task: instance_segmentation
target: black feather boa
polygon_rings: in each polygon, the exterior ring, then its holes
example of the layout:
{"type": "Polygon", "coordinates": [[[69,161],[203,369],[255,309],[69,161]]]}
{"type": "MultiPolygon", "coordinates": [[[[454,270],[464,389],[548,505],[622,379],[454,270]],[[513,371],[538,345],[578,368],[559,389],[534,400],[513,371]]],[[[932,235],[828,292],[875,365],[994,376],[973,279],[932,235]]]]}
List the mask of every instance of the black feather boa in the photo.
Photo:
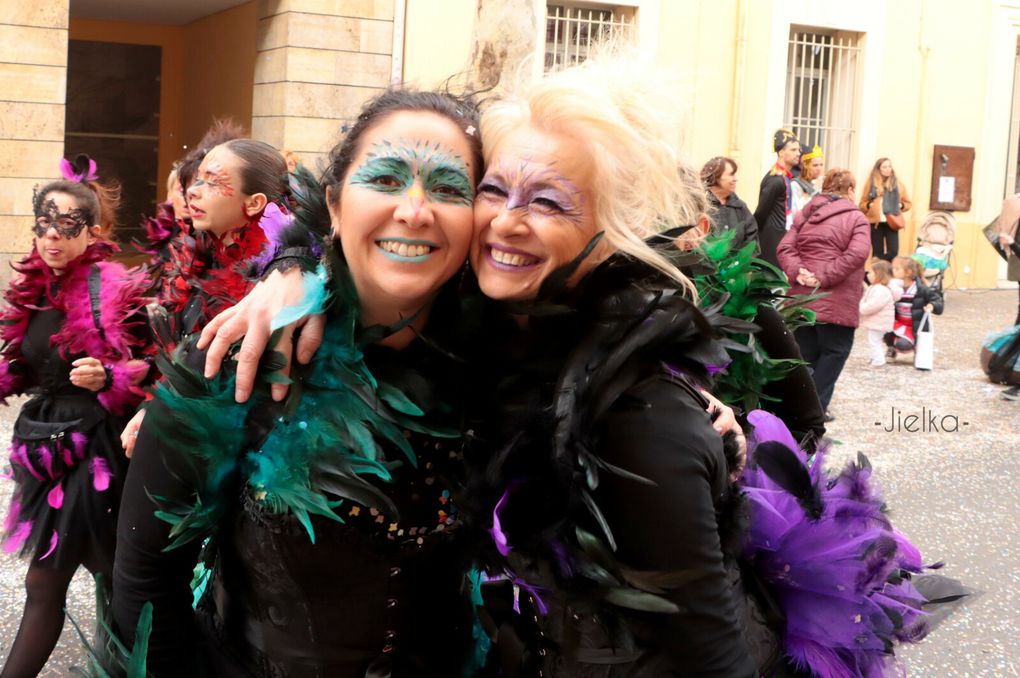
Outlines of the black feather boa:
{"type": "MultiPolygon", "coordinates": [[[[656,372],[666,375],[699,399],[698,384],[707,384],[714,367],[728,362],[725,343],[717,340],[727,328],[754,332],[754,326],[697,307],[678,283],[637,261],[619,253],[599,265],[572,289],[565,286],[573,267],[550,279],[534,302],[508,304],[502,311],[527,316],[527,331],[521,333],[509,321],[487,320],[489,356],[485,378],[499,375],[496,388],[480,389],[476,405],[491,418],[474,420],[468,458],[477,468],[461,506],[463,520],[481,543],[493,544],[486,558],[491,571],[503,569],[520,587],[540,597],[539,589],[550,585],[563,593],[574,609],[599,612],[605,621],[612,607],[651,612],[672,612],[677,608],[659,593],[678,584],[662,579],[673,575],[630,571],[615,559],[615,538],[594,497],[602,474],[616,474],[640,482],[650,482],[608,463],[597,454],[599,425],[610,408],[645,406],[626,395],[632,387],[656,372]]],[[[625,624],[611,630],[620,646],[628,645],[625,624]]],[[[735,441],[730,441],[726,452],[735,459],[735,441]]],[[[733,497],[734,516],[740,498],[733,497]]],[[[740,532],[735,522],[726,529],[740,532]]],[[[735,541],[721,534],[724,544],[735,541]]]]}

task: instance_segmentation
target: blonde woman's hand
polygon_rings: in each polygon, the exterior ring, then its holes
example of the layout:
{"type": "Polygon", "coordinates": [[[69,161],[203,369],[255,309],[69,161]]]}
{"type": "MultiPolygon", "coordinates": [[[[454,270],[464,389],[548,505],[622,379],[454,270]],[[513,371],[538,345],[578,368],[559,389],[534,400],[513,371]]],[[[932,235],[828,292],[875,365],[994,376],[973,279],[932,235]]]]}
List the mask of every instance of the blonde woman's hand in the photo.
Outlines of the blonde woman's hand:
{"type": "Polygon", "coordinates": [[[106,383],[107,373],[101,361],[93,357],[86,357],[77,359],[71,363],[72,368],[69,374],[69,379],[73,385],[95,392],[101,391],[106,383]]]}
{"type": "Polygon", "coordinates": [[[737,467],[731,471],[729,479],[732,483],[738,479],[746,464],[747,444],[745,435],[737,420],[734,410],[716,398],[706,390],[701,389],[702,394],[708,402],[707,411],[714,418],[712,424],[713,428],[722,436],[731,431],[737,438],[738,452],[737,467]]]}

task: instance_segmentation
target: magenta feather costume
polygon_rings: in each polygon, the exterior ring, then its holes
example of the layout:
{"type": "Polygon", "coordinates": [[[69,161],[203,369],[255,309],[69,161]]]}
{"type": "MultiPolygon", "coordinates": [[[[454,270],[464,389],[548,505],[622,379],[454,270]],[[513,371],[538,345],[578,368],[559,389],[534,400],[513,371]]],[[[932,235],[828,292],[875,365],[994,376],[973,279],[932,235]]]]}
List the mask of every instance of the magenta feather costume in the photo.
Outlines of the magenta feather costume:
{"type": "Polygon", "coordinates": [[[119,491],[127,464],[118,438],[124,424],[145,395],[138,384],[150,369],[147,363],[137,362],[151,350],[144,310],[149,280],[145,274],[106,260],[117,250],[114,244],[102,241],[92,245],[58,277],[34,251],[14,266],[18,274],[5,294],[6,306],[0,314],[0,338],[3,342],[0,370],[0,401],[19,393],[33,396],[23,407],[15,424],[10,453],[11,472],[17,485],[3,528],[3,549],[8,553],[19,552],[56,567],[90,558],[112,562],[119,491]],[[73,385],[69,379],[72,360],[87,356],[99,359],[107,370],[107,384],[96,393],[73,385]]]}

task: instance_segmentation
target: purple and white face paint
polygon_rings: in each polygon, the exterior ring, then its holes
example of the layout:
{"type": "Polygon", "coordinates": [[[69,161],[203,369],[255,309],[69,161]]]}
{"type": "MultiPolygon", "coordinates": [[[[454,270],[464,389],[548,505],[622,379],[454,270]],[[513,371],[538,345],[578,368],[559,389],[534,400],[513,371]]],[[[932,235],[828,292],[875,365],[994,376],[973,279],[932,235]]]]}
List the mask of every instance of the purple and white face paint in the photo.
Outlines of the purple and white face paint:
{"type": "MultiPolygon", "coordinates": [[[[487,173],[479,185],[475,202],[475,234],[471,251],[471,262],[484,293],[495,299],[530,299],[537,295],[542,283],[549,274],[577,257],[596,233],[593,211],[591,161],[584,147],[568,135],[545,132],[526,125],[507,135],[492,155],[487,173]]],[[[605,256],[596,250],[579,268],[574,280],[581,277],[605,256]]]]}

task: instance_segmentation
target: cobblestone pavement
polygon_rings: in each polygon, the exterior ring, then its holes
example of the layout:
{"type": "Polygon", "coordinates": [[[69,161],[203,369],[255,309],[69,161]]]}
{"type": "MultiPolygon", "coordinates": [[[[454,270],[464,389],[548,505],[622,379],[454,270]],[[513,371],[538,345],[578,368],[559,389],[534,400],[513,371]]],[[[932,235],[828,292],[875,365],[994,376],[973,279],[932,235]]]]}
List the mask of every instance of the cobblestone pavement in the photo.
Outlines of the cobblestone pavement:
{"type": "MultiPolygon", "coordinates": [[[[982,591],[921,644],[900,652],[910,677],[998,677],[1020,675],[1020,539],[1020,471],[1020,404],[999,399],[1000,387],[989,384],[978,367],[978,348],[985,333],[1009,324],[1016,312],[1016,290],[949,292],[945,314],[936,319],[935,371],[919,372],[904,360],[880,369],[867,368],[866,336],[859,332],[847,367],[837,386],[831,408],[836,417],[829,430],[836,443],[829,464],[839,463],[862,451],[870,457],[897,525],[920,546],[928,561],[945,560],[944,572],[982,591]],[[898,411],[906,427],[910,414],[925,422],[925,431],[885,430],[898,411]],[[931,411],[939,430],[927,430],[931,411]]],[[[16,631],[23,603],[24,564],[3,554],[0,564],[0,661],[4,658],[16,631]]],[[[81,570],[72,585],[67,606],[85,630],[94,626],[92,580],[81,570]]],[[[69,665],[84,666],[84,657],[69,623],[43,676],[66,675],[69,665]]],[[[19,401],[0,412],[0,438],[7,440],[19,401]]],[[[6,507],[11,483],[2,483],[0,501],[6,507]]]]}

